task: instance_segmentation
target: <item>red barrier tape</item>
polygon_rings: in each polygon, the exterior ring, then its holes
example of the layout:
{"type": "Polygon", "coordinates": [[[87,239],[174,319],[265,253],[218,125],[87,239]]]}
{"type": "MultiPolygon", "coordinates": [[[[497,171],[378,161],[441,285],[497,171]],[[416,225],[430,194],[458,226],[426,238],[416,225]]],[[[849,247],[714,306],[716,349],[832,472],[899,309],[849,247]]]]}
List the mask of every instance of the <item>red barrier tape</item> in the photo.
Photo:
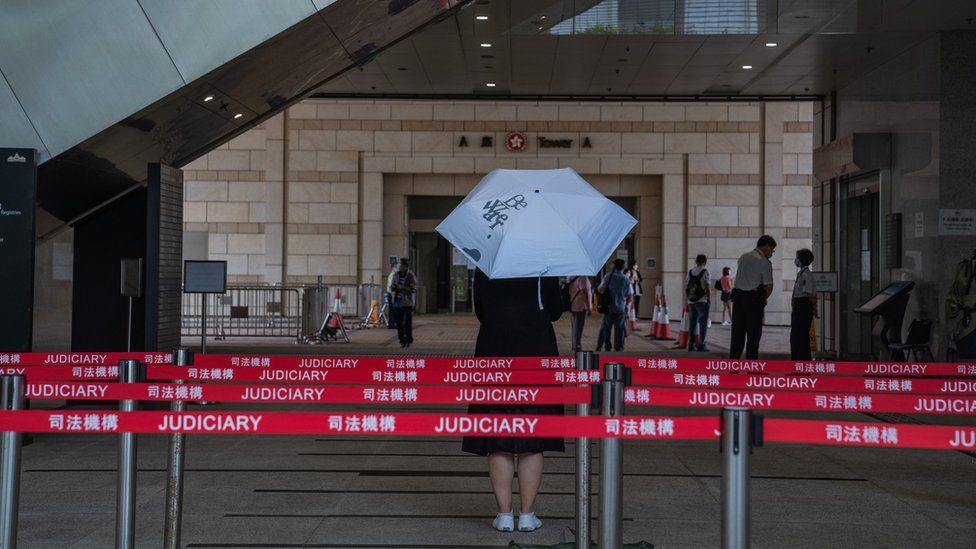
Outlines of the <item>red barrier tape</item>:
{"type": "Polygon", "coordinates": [[[976,363],[911,363],[867,362],[801,362],[785,360],[742,360],[720,359],[671,359],[661,358],[600,355],[600,366],[612,362],[620,363],[638,370],[651,370],[675,372],[744,373],[767,374],[771,373],[864,376],[969,376],[976,377],[976,363]]]}
{"type": "Polygon", "coordinates": [[[761,410],[823,411],[830,412],[876,412],[953,414],[976,415],[976,398],[970,397],[915,396],[903,395],[862,395],[835,393],[774,392],[762,391],[750,392],[744,391],[626,388],[625,393],[625,403],[638,406],[672,406],[717,408],[738,406],[761,410]]]}
{"type": "Polygon", "coordinates": [[[172,379],[263,382],[277,383],[288,382],[298,382],[372,384],[402,383],[435,385],[440,384],[530,385],[549,385],[569,383],[581,383],[585,373],[586,383],[598,383],[601,375],[597,371],[579,372],[572,370],[561,371],[531,370],[496,371],[378,370],[354,370],[288,369],[241,367],[237,368],[171,367],[162,366],[147,368],[148,379],[172,379]],[[214,377],[217,371],[220,377],[214,377]]]}
{"type": "Polygon", "coordinates": [[[26,387],[25,397],[32,399],[122,400],[157,401],[190,400],[221,402],[299,402],[310,403],[405,404],[565,404],[589,403],[590,389],[575,387],[520,387],[514,386],[492,387],[390,387],[386,386],[368,387],[346,386],[254,386],[215,384],[201,385],[132,383],[42,383],[29,382],[26,387]]]}
{"type": "Polygon", "coordinates": [[[262,367],[282,369],[302,368],[307,369],[361,369],[374,370],[378,369],[421,370],[525,370],[548,369],[575,369],[575,359],[566,357],[391,357],[324,356],[308,355],[291,356],[281,355],[267,356],[206,354],[194,356],[194,365],[200,367],[262,367]]]}
{"type": "MultiPolygon", "coordinates": [[[[0,430],[42,433],[113,434],[128,432],[147,434],[166,434],[178,432],[193,434],[354,435],[377,436],[451,436],[466,435],[571,438],[575,437],[692,440],[714,440],[720,436],[718,417],[647,417],[625,416],[619,418],[544,416],[328,412],[134,412],[96,411],[74,412],[31,410],[27,411],[0,411],[0,430]]],[[[951,450],[976,450],[976,427],[937,426],[782,419],[765,419],[764,424],[764,442],[895,448],[917,448],[951,450]]]]}
{"type": "MultiPolygon", "coordinates": [[[[445,384],[515,385],[554,385],[584,383],[600,383],[600,373],[596,371],[578,372],[574,370],[453,371],[421,370],[340,370],[256,368],[252,367],[226,368],[187,366],[151,366],[146,368],[149,380],[240,381],[260,383],[292,383],[296,382],[315,383],[440,385],[445,384]]],[[[0,373],[23,374],[32,382],[49,381],[118,381],[118,367],[27,367],[7,368],[0,373]]]]}
{"type": "Polygon", "coordinates": [[[93,411],[76,412],[31,410],[27,411],[0,411],[0,431],[79,433],[101,434],[127,432],[151,434],[163,434],[180,432],[194,434],[270,434],[454,436],[465,435],[532,437],[562,437],[670,439],[714,439],[718,437],[719,420],[715,417],[630,417],[608,418],[599,416],[573,417],[538,415],[493,415],[327,412],[138,412],[93,411]]]}
{"type": "Polygon", "coordinates": [[[976,427],[935,426],[921,425],[887,424],[860,422],[841,422],[766,418],[764,422],[764,437],[766,442],[772,442],[874,447],[916,448],[950,450],[976,450],[976,427]]]}
{"type": "Polygon", "coordinates": [[[119,360],[134,359],[146,364],[171,364],[173,360],[172,353],[148,352],[82,352],[60,353],[46,353],[29,352],[25,353],[0,353],[0,367],[15,366],[94,366],[118,365],[119,360]]]}
{"type": "Polygon", "coordinates": [[[711,389],[733,389],[811,391],[887,393],[896,394],[948,394],[973,395],[976,391],[976,380],[958,379],[863,378],[845,377],[781,375],[759,375],[671,373],[635,370],[632,374],[633,385],[706,388],[711,389]]]}

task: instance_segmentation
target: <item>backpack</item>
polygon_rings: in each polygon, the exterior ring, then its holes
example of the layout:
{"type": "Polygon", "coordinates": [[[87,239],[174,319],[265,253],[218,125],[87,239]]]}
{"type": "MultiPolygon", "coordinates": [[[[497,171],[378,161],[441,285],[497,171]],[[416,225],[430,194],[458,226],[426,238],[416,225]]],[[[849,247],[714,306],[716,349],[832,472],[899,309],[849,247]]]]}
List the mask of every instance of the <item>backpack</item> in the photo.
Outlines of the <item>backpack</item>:
{"type": "Polygon", "coordinates": [[[688,279],[686,290],[686,294],[689,300],[693,302],[699,301],[704,296],[706,292],[704,288],[702,288],[701,281],[704,275],[707,271],[703,269],[697,276],[693,276],[689,270],[688,279]]]}
{"type": "Polygon", "coordinates": [[[611,297],[609,288],[604,288],[604,290],[602,293],[598,293],[597,308],[598,313],[602,314],[606,314],[610,312],[611,302],[611,297]]]}

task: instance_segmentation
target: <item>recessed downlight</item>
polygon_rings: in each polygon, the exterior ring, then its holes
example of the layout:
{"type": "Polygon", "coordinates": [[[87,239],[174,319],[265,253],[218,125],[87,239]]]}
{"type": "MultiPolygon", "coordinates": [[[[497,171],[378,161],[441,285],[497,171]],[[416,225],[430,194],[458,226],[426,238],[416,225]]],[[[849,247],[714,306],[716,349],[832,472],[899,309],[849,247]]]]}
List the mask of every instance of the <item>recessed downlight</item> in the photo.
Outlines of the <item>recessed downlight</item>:
{"type": "Polygon", "coordinates": [[[486,87],[495,87],[496,85],[496,83],[492,82],[488,82],[484,85],[486,85],[486,87]]]}
{"type": "Polygon", "coordinates": [[[741,69],[742,68],[744,70],[750,70],[754,67],[751,65],[742,65],[741,69]]]}
{"type": "Polygon", "coordinates": [[[776,47],[778,44],[775,42],[768,42],[764,44],[767,47],[776,47]]]}
{"type": "Polygon", "coordinates": [[[236,113],[233,118],[235,119],[239,119],[243,117],[243,113],[236,113]]]}
{"type": "Polygon", "coordinates": [[[488,20],[488,16],[486,15],[479,15],[474,18],[477,20],[482,21],[486,21],[488,20]]]}
{"type": "Polygon", "coordinates": [[[211,95],[207,95],[203,100],[205,102],[209,102],[213,100],[214,98],[215,97],[211,95]]]}
{"type": "Polygon", "coordinates": [[[480,47],[485,48],[491,48],[493,44],[485,42],[480,44],[480,47]]]}

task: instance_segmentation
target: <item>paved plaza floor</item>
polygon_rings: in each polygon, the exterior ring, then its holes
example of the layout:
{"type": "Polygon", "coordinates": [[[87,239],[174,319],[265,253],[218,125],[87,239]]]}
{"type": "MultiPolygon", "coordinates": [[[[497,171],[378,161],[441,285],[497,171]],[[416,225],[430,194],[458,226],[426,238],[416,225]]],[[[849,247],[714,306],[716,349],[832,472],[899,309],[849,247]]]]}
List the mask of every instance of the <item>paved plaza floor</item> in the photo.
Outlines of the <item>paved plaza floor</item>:
{"type": "MultiPolygon", "coordinates": [[[[459,440],[438,438],[330,438],[311,436],[201,436],[188,436],[183,541],[184,547],[503,548],[510,542],[549,544],[573,540],[575,443],[570,440],[565,454],[548,454],[537,512],[544,524],[542,530],[527,534],[502,534],[489,527],[495,512],[483,458],[461,454],[459,440]]],[[[976,458],[960,452],[800,446],[772,444],[754,450],[752,468],[752,546],[762,548],[905,547],[976,548],[976,458]]],[[[117,447],[115,437],[40,435],[23,453],[19,546],[30,548],[105,548],[114,546],[117,447]]],[[[624,456],[624,542],[647,541],[659,548],[719,547],[721,462],[717,442],[626,442],[624,456]]],[[[164,520],[166,437],[140,436],[137,506],[137,547],[160,547],[164,520]]],[[[374,329],[352,332],[352,343],[297,347],[290,342],[229,340],[210,344],[212,352],[367,354],[402,354],[392,330],[374,329]]],[[[412,355],[460,355],[472,353],[478,326],[469,315],[418,317],[412,355]]],[[[627,339],[627,352],[676,355],[671,342],[655,342],[636,335],[627,339]]],[[[787,334],[785,328],[769,328],[764,338],[763,353],[770,357],[784,356],[787,334]]],[[[719,356],[727,349],[728,328],[717,326],[711,333],[710,349],[719,356]]],[[[557,324],[561,350],[568,348],[568,322],[557,324]]],[[[290,406],[294,410],[359,409],[351,406],[290,406]]],[[[597,323],[592,317],[587,330],[587,347],[594,347],[597,323]]],[[[833,419],[879,420],[862,414],[835,414],[833,419]]],[[[255,408],[237,404],[206,407],[210,410],[255,408]]],[[[413,411],[452,410],[459,408],[426,406],[409,408],[413,411]]],[[[688,409],[659,409],[661,414],[692,414],[688,409]]],[[[811,417],[815,414],[768,413],[780,417],[811,417]]]]}

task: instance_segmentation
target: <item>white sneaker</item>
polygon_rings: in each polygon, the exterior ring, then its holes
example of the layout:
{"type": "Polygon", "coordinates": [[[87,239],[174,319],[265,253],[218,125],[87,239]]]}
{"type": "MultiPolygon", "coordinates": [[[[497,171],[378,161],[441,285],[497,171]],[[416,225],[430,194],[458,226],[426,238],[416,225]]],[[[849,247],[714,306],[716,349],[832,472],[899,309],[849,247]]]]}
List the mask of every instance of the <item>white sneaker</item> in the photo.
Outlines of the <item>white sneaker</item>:
{"type": "Polygon", "coordinates": [[[542,524],[540,519],[538,519],[534,513],[519,513],[518,530],[522,532],[530,532],[539,529],[542,524]]]}
{"type": "Polygon", "coordinates": [[[514,529],[514,515],[511,513],[498,513],[492,523],[493,528],[499,531],[506,532],[512,532],[514,529]]]}
{"type": "Polygon", "coordinates": [[[731,321],[723,321],[722,324],[724,326],[728,326],[732,324],[731,321]]]}

